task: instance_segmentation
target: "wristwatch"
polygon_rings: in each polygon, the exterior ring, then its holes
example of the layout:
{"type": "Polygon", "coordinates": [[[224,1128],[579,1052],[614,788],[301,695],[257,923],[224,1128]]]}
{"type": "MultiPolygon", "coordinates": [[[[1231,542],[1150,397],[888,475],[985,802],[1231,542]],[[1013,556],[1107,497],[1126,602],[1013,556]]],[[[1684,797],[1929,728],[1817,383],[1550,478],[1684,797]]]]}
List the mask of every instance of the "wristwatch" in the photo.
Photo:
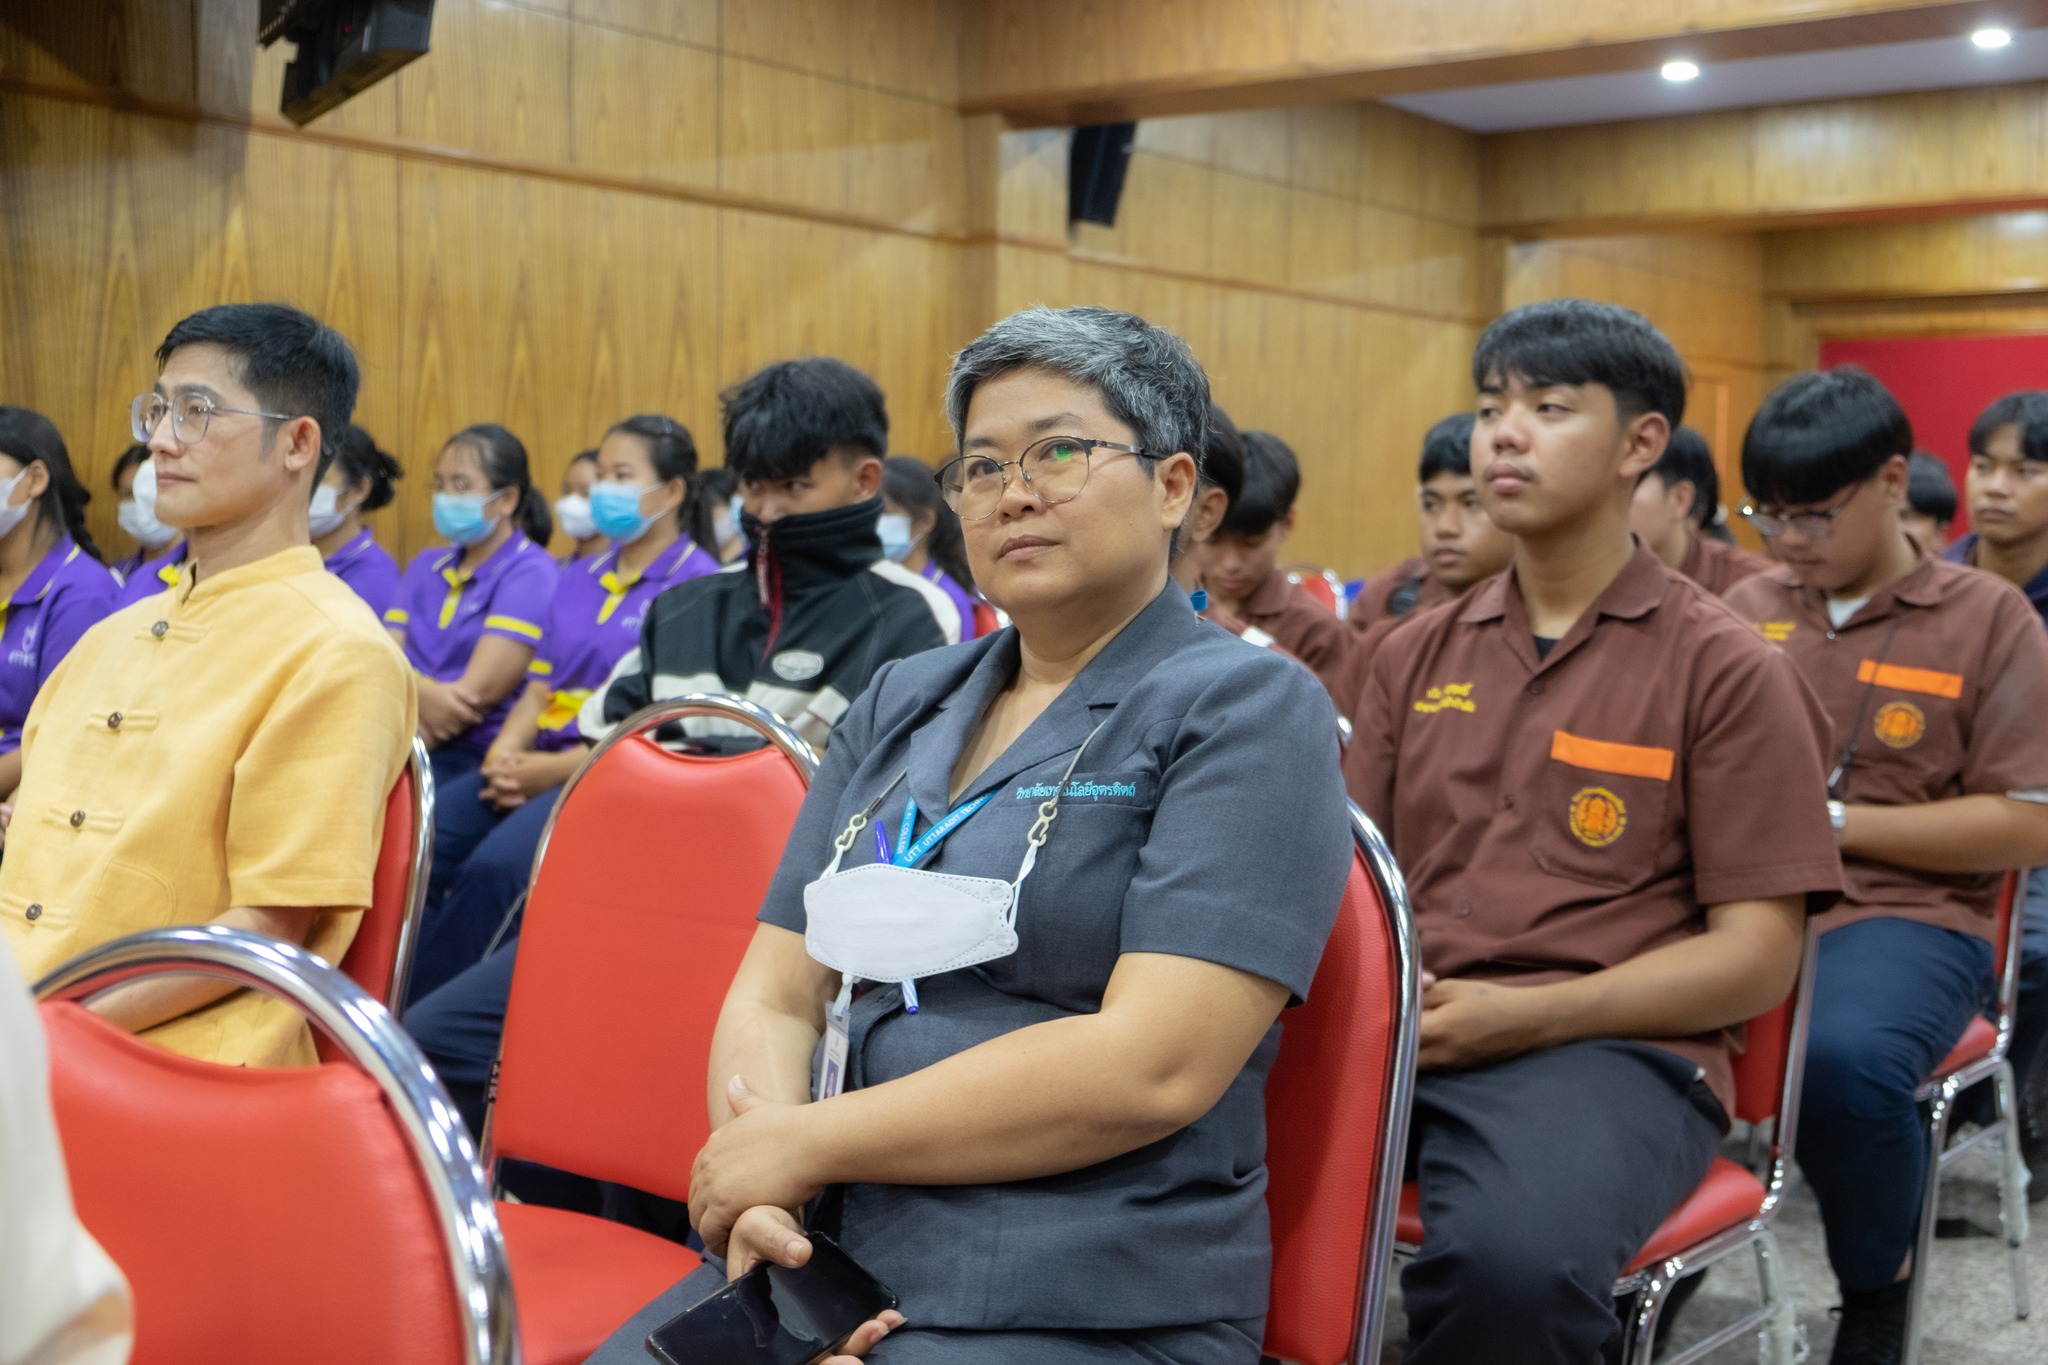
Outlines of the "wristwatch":
{"type": "Polygon", "coordinates": [[[1826,803],[1831,824],[1839,839],[1845,828],[1846,816],[1844,803],[1838,800],[1830,800],[1826,803]]]}

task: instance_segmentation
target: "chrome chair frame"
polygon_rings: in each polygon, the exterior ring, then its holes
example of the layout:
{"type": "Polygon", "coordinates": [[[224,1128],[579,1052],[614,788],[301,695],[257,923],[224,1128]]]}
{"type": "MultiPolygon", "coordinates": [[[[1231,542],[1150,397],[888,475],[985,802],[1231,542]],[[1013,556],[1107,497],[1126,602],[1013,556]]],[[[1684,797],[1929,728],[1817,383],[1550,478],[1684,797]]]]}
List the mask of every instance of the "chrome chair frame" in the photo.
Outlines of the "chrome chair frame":
{"type": "Polygon", "coordinates": [[[436,793],[430,757],[424,741],[415,734],[409,761],[413,787],[414,835],[405,910],[396,945],[386,999],[393,1018],[402,1018],[428,889],[435,836],[436,793]]]}
{"type": "Polygon", "coordinates": [[[1993,1140],[2001,1142],[1999,1220],[2008,1250],[2015,1319],[2027,1319],[2030,1305],[2023,1248],[2031,1232],[2027,1194],[2030,1173],[2022,1154],[2017,1113],[2017,1084],[2009,1056],[2018,994],[2029,870],[2008,873],[2012,902],[2001,958],[1994,1022],[1996,1038],[1991,1051],[1951,1072],[1936,1072],[1916,1091],[1916,1100],[1930,1107],[1929,1163],[1913,1263],[1904,1365],[1919,1365],[1925,1328],[1922,1311],[1937,1220],[1941,1171],[1963,1153],[1993,1140]],[[1946,1144],[1955,1101],[1966,1089],[1986,1079],[1993,1081],[1996,1119],[1952,1146],[1946,1144]]]}
{"type": "MultiPolygon", "coordinates": [[[[583,759],[565,782],[546,821],[538,843],[523,902],[528,899],[547,854],[560,814],[578,784],[601,756],[619,744],[670,723],[695,716],[708,716],[732,721],[755,731],[792,763],[807,788],[813,781],[819,762],[816,752],[782,719],[756,703],[733,695],[693,693],[655,702],[619,722],[583,759]]],[[[492,1136],[498,1068],[502,1065],[502,1043],[498,1061],[493,1064],[481,1138],[482,1166],[493,1190],[497,1186],[498,1162],[492,1136]]]]}
{"type": "Polygon", "coordinates": [[[1375,1192],[1376,1212],[1367,1224],[1362,1251],[1358,1314],[1351,1365],[1378,1365],[1385,1324],[1387,1290],[1395,1238],[1415,1085],[1422,987],[1419,943],[1405,880],[1387,842],[1372,820],[1353,803],[1350,812],[1354,841],[1361,850],[1387,916],[1396,960],[1397,1022],[1388,1056],[1387,1117],[1390,1127],[1387,1154],[1375,1192]]]}
{"type": "Polygon", "coordinates": [[[54,969],[34,986],[38,1000],[79,1001],[145,975],[196,974],[225,979],[290,1003],[379,1086],[408,1139],[439,1216],[461,1320],[466,1365],[517,1365],[521,1358],[516,1307],[503,1238],[478,1158],[457,1110],[420,1052],[388,1011],[339,970],[300,947],[246,931],[216,925],[149,930],[103,944],[54,969]]]}
{"type": "MultiPolygon", "coordinates": [[[[1801,1355],[1796,1316],[1771,1223],[1792,1187],[1791,1171],[1808,1034],[1818,935],[1809,919],[1803,939],[1801,963],[1786,1040],[1787,1060],[1764,1170],[1758,1173],[1766,1194],[1755,1217],[1618,1279],[1612,1292],[1617,1301],[1637,1295],[1635,1306],[1624,1326],[1622,1365],[1648,1365],[1653,1358],[1656,1328],[1671,1291],[1678,1281],[1748,1247],[1756,1256],[1762,1302],[1758,1307],[1658,1365],[1692,1365],[1713,1351],[1751,1331],[1761,1331],[1760,1358],[1770,1365],[1795,1365],[1801,1355]]],[[[1411,1257],[1419,1248],[1397,1243],[1396,1254],[1411,1257]]]]}

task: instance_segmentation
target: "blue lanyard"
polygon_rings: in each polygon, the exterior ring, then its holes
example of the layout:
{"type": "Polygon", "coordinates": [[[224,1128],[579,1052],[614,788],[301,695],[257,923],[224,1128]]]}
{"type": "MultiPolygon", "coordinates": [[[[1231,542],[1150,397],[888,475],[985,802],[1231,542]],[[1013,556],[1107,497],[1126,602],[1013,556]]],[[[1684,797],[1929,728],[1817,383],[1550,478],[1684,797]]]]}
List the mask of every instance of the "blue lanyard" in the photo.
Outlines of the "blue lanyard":
{"type": "Polygon", "coordinates": [[[915,867],[926,859],[944,839],[992,799],[996,793],[991,791],[978,798],[959,806],[913,843],[912,832],[916,823],[918,808],[914,798],[909,801],[904,812],[893,862],[896,866],[915,867]]]}

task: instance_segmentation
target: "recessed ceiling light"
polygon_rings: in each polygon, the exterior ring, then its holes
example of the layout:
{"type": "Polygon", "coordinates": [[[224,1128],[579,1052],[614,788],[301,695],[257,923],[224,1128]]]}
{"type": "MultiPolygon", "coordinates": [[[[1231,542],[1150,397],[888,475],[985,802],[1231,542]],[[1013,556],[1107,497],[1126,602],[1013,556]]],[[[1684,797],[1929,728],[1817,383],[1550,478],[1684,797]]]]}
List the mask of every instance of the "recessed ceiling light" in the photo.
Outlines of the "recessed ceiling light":
{"type": "Polygon", "coordinates": [[[2011,32],[2005,28],[1988,27],[1974,31],[1971,36],[1971,41],[1981,49],[1997,49],[2009,46],[2013,41],[2011,32]]]}
{"type": "Polygon", "coordinates": [[[1695,79],[1700,73],[1700,68],[1695,62],[1680,59],[1667,62],[1661,67],[1661,75],[1665,80],[1673,82],[1685,82],[1695,79]]]}

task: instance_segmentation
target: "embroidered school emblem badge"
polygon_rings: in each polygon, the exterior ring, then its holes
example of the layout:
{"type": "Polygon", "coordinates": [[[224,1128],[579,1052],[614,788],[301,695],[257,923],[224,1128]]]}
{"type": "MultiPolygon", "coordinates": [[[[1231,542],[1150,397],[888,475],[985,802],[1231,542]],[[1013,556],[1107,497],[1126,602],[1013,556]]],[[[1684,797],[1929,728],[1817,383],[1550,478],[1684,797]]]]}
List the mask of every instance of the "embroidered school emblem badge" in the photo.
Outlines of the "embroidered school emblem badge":
{"type": "Polygon", "coordinates": [[[1625,802],[1617,794],[1603,787],[1587,787],[1577,792],[1571,799],[1568,814],[1568,823],[1571,833],[1587,847],[1601,848],[1613,844],[1626,829],[1627,815],[1625,802]]]}
{"type": "Polygon", "coordinates": [[[1450,709],[1472,714],[1476,709],[1472,696],[1475,684],[1470,682],[1428,687],[1423,699],[1414,702],[1413,710],[1428,715],[1450,709]]]}
{"type": "Polygon", "coordinates": [[[1926,731],[1926,718],[1923,711],[1911,702],[1893,701],[1878,709],[1874,721],[1874,732],[1879,740],[1893,749],[1909,749],[1922,739],[1926,731]]]}

